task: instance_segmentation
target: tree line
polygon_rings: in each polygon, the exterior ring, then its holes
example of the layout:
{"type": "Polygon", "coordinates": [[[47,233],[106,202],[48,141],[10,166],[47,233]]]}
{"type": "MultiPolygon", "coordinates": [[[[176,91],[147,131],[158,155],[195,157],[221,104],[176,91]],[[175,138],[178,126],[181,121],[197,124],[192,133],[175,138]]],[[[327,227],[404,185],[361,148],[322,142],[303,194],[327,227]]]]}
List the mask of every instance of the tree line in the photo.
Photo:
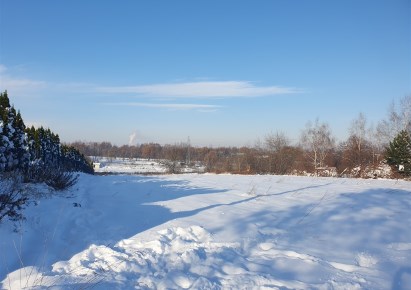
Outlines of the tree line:
{"type": "Polygon", "coordinates": [[[95,156],[125,158],[163,159],[180,163],[201,162],[208,172],[222,173],[223,172],[245,174],[301,174],[308,173],[320,175],[340,175],[352,177],[372,177],[379,174],[377,169],[386,164],[392,167],[392,177],[411,176],[411,144],[410,140],[411,128],[411,95],[401,99],[398,104],[393,103],[389,108],[386,119],[381,120],[375,127],[369,124],[365,115],[361,113],[350,123],[348,139],[338,142],[335,138],[329,125],[317,119],[306,124],[297,143],[292,143],[285,133],[281,132],[270,133],[260,140],[256,141],[254,146],[242,147],[194,147],[187,143],[163,145],[152,143],[131,146],[127,145],[119,146],[113,145],[109,142],[83,142],[79,141],[69,144],[87,156],[95,156]]]}
{"type": "Polygon", "coordinates": [[[0,220],[7,216],[14,218],[21,218],[19,211],[28,200],[32,197],[27,189],[23,184],[44,183],[56,190],[61,190],[72,186],[77,180],[77,176],[73,172],[80,172],[93,173],[93,169],[92,165],[78,149],[60,143],[59,136],[49,129],[32,127],[26,128],[21,114],[10,103],[7,91],[0,93],[0,220]]]}
{"type": "Polygon", "coordinates": [[[39,171],[49,171],[51,167],[55,171],[80,172],[93,173],[92,166],[80,151],[72,146],[61,144],[58,134],[53,133],[50,129],[31,127],[27,129],[20,113],[11,104],[6,90],[4,93],[0,93],[0,172],[7,172],[18,171],[24,174],[26,178],[34,177],[39,171]]]}

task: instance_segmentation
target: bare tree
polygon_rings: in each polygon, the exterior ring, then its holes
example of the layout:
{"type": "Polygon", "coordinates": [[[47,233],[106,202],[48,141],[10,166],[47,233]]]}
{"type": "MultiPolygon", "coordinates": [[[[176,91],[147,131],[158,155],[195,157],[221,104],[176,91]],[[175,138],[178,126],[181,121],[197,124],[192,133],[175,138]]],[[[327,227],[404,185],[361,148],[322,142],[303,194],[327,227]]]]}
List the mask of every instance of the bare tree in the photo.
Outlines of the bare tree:
{"type": "Polygon", "coordinates": [[[270,173],[281,174],[285,174],[292,170],[293,165],[295,157],[290,148],[290,141],[283,132],[277,132],[274,134],[270,134],[266,136],[265,141],[265,145],[268,152],[268,170],[270,173]]]}
{"type": "Polygon", "coordinates": [[[278,131],[274,134],[272,133],[266,136],[265,140],[265,144],[268,150],[272,152],[278,152],[280,151],[287,146],[289,146],[290,142],[289,140],[283,132],[278,132],[278,131]]]}
{"type": "Polygon", "coordinates": [[[383,139],[384,144],[387,145],[400,131],[404,130],[411,133],[411,95],[404,97],[399,101],[399,106],[393,101],[389,109],[388,114],[388,118],[380,122],[377,127],[378,133],[383,139]]]}
{"type": "Polygon", "coordinates": [[[357,151],[360,155],[362,151],[365,141],[366,143],[367,130],[366,125],[367,127],[367,122],[366,118],[363,113],[359,113],[358,117],[351,122],[351,126],[349,130],[350,134],[350,137],[352,137],[357,151]]]}
{"type": "Polygon", "coordinates": [[[367,127],[367,122],[366,118],[364,114],[360,113],[357,118],[352,121],[349,130],[350,134],[347,141],[343,145],[343,152],[344,162],[347,167],[351,169],[355,167],[360,166],[361,170],[365,166],[372,163],[372,148],[371,143],[368,139],[371,129],[367,127]]]}
{"type": "Polygon", "coordinates": [[[181,164],[185,159],[185,146],[182,144],[176,144],[174,145],[165,145],[164,148],[164,155],[167,160],[166,160],[165,164],[170,174],[171,173],[179,173],[181,168],[181,164]]]}
{"type": "Polygon", "coordinates": [[[373,165],[378,165],[383,158],[386,144],[385,138],[378,129],[372,126],[370,126],[369,131],[369,135],[368,139],[369,139],[372,152],[373,165]]]}
{"type": "Polygon", "coordinates": [[[207,171],[211,171],[215,170],[215,167],[217,163],[218,159],[218,158],[217,154],[215,150],[210,150],[205,154],[204,158],[203,162],[204,162],[207,171]]]}
{"type": "Polygon", "coordinates": [[[324,167],[325,163],[324,162],[326,158],[330,151],[334,148],[335,140],[332,135],[330,127],[327,123],[320,123],[317,117],[314,124],[308,122],[304,131],[302,132],[300,140],[302,147],[304,148],[314,167],[314,170],[320,167],[324,167]]]}

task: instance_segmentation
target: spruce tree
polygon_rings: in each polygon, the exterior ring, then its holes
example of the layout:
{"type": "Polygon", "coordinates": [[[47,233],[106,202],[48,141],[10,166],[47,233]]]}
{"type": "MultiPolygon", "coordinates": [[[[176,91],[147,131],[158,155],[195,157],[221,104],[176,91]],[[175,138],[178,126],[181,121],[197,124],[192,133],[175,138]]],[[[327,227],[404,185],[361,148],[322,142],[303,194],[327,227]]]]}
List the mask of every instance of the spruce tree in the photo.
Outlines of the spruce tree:
{"type": "Polygon", "coordinates": [[[5,128],[7,125],[5,121],[4,122],[5,116],[5,108],[3,104],[4,102],[4,98],[3,93],[0,93],[0,172],[5,171],[6,167],[7,161],[6,153],[9,142],[9,141],[5,134],[6,129],[5,128]]]}
{"type": "Polygon", "coordinates": [[[54,133],[49,129],[45,129],[41,127],[37,129],[32,126],[31,128],[26,128],[21,114],[11,105],[6,91],[0,94],[0,173],[18,170],[26,173],[28,179],[36,179],[35,174],[39,176],[40,181],[45,172],[49,172],[68,171],[66,172],[79,171],[89,173],[93,173],[92,165],[89,162],[79,151],[71,147],[61,146],[59,135],[54,133]]]}
{"type": "MultiPolygon", "coordinates": [[[[16,161],[16,165],[19,169],[25,171],[27,168],[29,163],[30,153],[29,155],[28,139],[27,135],[25,131],[26,127],[20,113],[18,111],[13,120],[13,124],[12,125],[14,129],[14,133],[11,137],[11,141],[13,142],[14,150],[14,157],[16,161]]],[[[15,109],[14,112],[15,114],[15,109]]]]}
{"type": "Polygon", "coordinates": [[[401,173],[407,176],[411,176],[411,139],[410,135],[406,130],[402,130],[390,143],[386,150],[386,159],[388,164],[393,166],[401,173]],[[400,170],[400,166],[404,166],[402,170],[400,170]]]}
{"type": "Polygon", "coordinates": [[[0,94],[0,171],[26,170],[29,163],[29,150],[27,136],[25,132],[25,126],[22,118],[20,112],[16,112],[15,107],[10,106],[10,102],[6,91],[0,94]]]}
{"type": "Polygon", "coordinates": [[[10,107],[10,103],[7,92],[6,90],[4,93],[0,93],[0,110],[2,110],[6,108],[10,107]]]}
{"type": "Polygon", "coordinates": [[[29,156],[30,164],[30,165],[34,165],[39,159],[39,149],[38,132],[33,125],[29,128],[26,128],[26,132],[28,140],[28,144],[30,157],[29,156]]]}
{"type": "Polygon", "coordinates": [[[7,158],[6,157],[6,144],[8,144],[8,138],[6,141],[6,138],[3,133],[4,127],[5,125],[0,115],[0,172],[1,172],[5,171],[7,158]]]}
{"type": "Polygon", "coordinates": [[[13,122],[15,118],[15,112],[14,108],[10,107],[10,103],[6,92],[0,94],[0,119],[1,123],[0,130],[1,128],[0,135],[1,138],[0,147],[1,154],[0,159],[0,171],[11,171],[15,167],[17,162],[15,159],[15,150],[13,142],[12,137],[15,131],[13,127],[13,122]]]}

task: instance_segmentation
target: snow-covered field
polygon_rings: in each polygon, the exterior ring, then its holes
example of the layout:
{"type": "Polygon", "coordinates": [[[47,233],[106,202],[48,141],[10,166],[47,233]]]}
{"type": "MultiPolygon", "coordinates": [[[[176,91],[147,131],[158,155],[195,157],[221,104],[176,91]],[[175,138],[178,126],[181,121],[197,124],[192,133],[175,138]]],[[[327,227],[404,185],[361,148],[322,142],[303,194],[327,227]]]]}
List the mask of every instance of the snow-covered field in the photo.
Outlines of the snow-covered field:
{"type": "MultiPolygon", "coordinates": [[[[167,164],[168,160],[149,159],[127,158],[114,158],[96,157],[92,157],[95,165],[98,164],[98,167],[95,168],[95,172],[98,174],[106,174],[104,173],[115,174],[121,173],[128,174],[163,174],[168,172],[167,164]]],[[[178,172],[187,173],[202,173],[206,170],[198,161],[190,166],[178,164],[178,172]]]]}
{"type": "Polygon", "coordinates": [[[26,208],[27,221],[15,227],[9,222],[0,223],[0,289],[19,289],[24,288],[49,289],[411,289],[411,182],[391,180],[371,180],[278,176],[250,176],[185,174],[153,176],[119,175],[97,176],[81,175],[77,186],[60,196],[41,200],[38,205],[26,208]]]}
{"type": "Polygon", "coordinates": [[[118,173],[141,174],[158,174],[167,172],[167,168],[158,160],[141,159],[117,158],[93,157],[94,163],[98,163],[99,167],[95,169],[96,173],[118,173]]]}

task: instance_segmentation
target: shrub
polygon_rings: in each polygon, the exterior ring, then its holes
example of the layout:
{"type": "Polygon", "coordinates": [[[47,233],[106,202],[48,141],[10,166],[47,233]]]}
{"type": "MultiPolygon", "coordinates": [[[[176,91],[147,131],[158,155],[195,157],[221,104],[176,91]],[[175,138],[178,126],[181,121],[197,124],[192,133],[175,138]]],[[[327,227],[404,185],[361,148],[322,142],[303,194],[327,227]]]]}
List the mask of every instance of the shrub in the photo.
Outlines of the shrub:
{"type": "Polygon", "coordinates": [[[29,167],[29,168],[25,174],[25,182],[38,183],[44,183],[51,187],[55,190],[64,190],[69,188],[75,184],[78,179],[78,175],[73,172],[69,172],[62,169],[61,168],[47,167],[43,165],[34,165],[29,167]]]}
{"type": "Polygon", "coordinates": [[[27,201],[29,196],[25,193],[21,180],[20,175],[16,174],[6,174],[4,173],[0,175],[0,222],[3,218],[8,217],[13,220],[19,220],[24,218],[20,212],[27,201]]]}

